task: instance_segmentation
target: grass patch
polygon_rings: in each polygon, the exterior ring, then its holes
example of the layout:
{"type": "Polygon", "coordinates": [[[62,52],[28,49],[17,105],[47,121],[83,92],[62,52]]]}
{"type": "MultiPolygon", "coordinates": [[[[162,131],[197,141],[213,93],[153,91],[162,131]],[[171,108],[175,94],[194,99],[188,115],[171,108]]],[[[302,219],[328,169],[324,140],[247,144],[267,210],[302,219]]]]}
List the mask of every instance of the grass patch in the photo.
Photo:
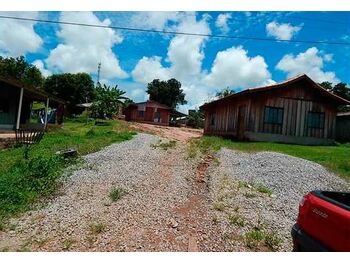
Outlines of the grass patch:
{"type": "Polygon", "coordinates": [[[114,202],[118,201],[120,199],[125,195],[128,193],[123,189],[121,188],[114,188],[110,191],[109,195],[110,199],[114,202]]]}
{"type": "Polygon", "coordinates": [[[102,223],[98,223],[96,222],[94,223],[93,223],[89,225],[90,233],[96,235],[101,233],[105,231],[106,229],[106,225],[102,223]]]}
{"type": "Polygon", "coordinates": [[[213,209],[217,210],[218,211],[222,211],[220,212],[224,211],[226,206],[225,205],[223,202],[214,202],[213,205],[213,209]]]}
{"type": "Polygon", "coordinates": [[[264,229],[261,225],[259,225],[253,229],[245,234],[244,237],[245,243],[247,247],[257,250],[259,247],[264,246],[268,247],[269,249],[273,251],[277,251],[283,241],[281,237],[278,236],[276,232],[272,231],[267,232],[264,229]]]}
{"type": "Polygon", "coordinates": [[[170,149],[175,148],[176,144],[176,141],[172,140],[168,142],[161,142],[161,140],[157,143],[159,144],[152,144],[151,146],[154,148],[159,148],[166,151],[170,149]]]}
{"type": "Polygon", "coordinates": [[[215,136],[204,136],[199,139],[193,139],[190,143],[191,155],[195,155],[195,153],[200,152],[204,153],[212,151],[217,151],[224,147],[226,148],[249,152],[270,151],[283,153],[315,162],[338,174],[344,178],[350,180],[350,163],[349,159],[350,153],[350,144],[340,144],[333,146],[312,146],[296,145],[266,142],[238,142],[215,136]]]}
{"type": "Polygon", "coordinates": [[[230,224],[242,227],[245,226],[245,221],[243,217],[240,215],[238,214],[228,215],[228,220],[230,224]]]}
{"type": "Polygon", "coordinates": [[[69,251],[72,246],[76,241],[72,239],[66,239],[65,241],[64,239],[62,246],[63,244],[63,250],[67,251],[68,249],[69,251]]]}
{"type": "Polygon", "coordinates": [[[269,195],[271,195],[273,193],[272,190],[265,186],[261,184],[259,184],[255,186],[256,191],[260,192],[261,193],[265,193],[269,195]]]}
{"type": "Polygon", "coordinates": [[[65,121],[63,128],[50,131],[45,135],[40,143],[30,147],[29,160],[23,160],[23,148],[13,148],[0,150],[0,159],[3,163],[0,167],[0,227],[7,218],[32,208],[41,198],[50,196],[59,188],[59,179],[62,175],[65,168],[71,165],[73,161],[68,161],[55,154],[56,152],[73,148],[77,150],[80,155],[86,154],[97,151],[104,147],[113,143],[120,142],[131,139],[135,133],[130,130],[127,122],[117,121],[107,121],[109,126],[95,126],[93,121],[85,123],[77,119],[70,119],[65,121]]]}

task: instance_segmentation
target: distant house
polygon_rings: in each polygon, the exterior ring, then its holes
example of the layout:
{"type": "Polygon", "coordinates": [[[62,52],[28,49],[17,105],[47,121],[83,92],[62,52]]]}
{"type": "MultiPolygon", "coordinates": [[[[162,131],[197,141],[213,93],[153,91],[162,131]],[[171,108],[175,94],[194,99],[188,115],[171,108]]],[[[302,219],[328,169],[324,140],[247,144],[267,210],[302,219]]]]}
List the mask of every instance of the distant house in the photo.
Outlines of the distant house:
{"type": "Polygon", "coordinates": [[[43,110],[43,123],[38,126],[43,128],[46,127],[50,116],[48,114],[48,108],[56,108],[55,122],[61,123],[63,119],[64,103],[63,101],[39,89],[22,84],[15,80],[1,77],[0,80],[0,130],[5,132],[20,128],[32,126],[33,125],[37,127],[38,125],[30,124],[30,115],[32,110],[33,102],[43,102],[45,106],[43,110]]]}
{"type": "Polygon", "coordinates": [[[336,140],[340,142],[350,142],[350,112],[343,112],[337,114],[336,123],[336,140]]]}
{"type": "Polygon", "coordinates": [[[205,113],[205,121],[204,134],[234,137],[240,140],[265,141],[269,141],[310,145],[326,145],[334,143],[336,135],[336,124],[337,106],[350,104],[350,102],[329,92],[315,82],[306,75],[301,75],[276,84],[268,86],[248,89],[202,105],[201,108],[205,113]]]}
{"type": "Polygon", "coordinates": [[[147,101],[145,102],[135,103],[131,104],[124,110],[125,120],[130,121],[140,122],[168,126],[171,118],[181,117],[182,116],[187,116],[163,104],[159,103],[155,101],[147,101]]]}

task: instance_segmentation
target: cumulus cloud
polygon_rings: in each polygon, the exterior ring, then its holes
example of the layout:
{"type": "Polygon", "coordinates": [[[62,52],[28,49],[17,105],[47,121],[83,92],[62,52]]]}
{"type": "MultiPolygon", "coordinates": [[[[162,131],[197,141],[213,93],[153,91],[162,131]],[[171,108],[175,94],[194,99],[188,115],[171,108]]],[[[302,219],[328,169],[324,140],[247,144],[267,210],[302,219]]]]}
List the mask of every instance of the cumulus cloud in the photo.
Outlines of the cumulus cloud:
{"type": "MultiPolygon", "coordinates": [[[[69,25],[61,25],[61,29],[57,34],[62,41],[57,47],[50,51],[49,57],[45,61],[50,69],[55,70],[74,73],[81,72],[95,73],[97,70],[98,63],[101,62],[101,78],[125,78],[129,76],[121,67],[118,59],[112,49],[116,45],[122,42],[123,38],[115,31],[111,29],[107,29],[87,27],[81,27],[69,25]]],[[[60,21],[72,21],[80,23],[87,23],[101,25],[110,25],[111,21],[108,19],[101,21],[91,12],[62,12],[60,15],[60,21]]]]}
{"type": "Polygon", "coordinates": [[[137,81],[142,83],[146,83],[150,82],[154,79],[159,79],[166,80],[170,78],[170,74],[169,69],[163,67],[161,63],[161,57],[157,56],[152,56],[154,57],[144,57],[140,59],[132,72],[132,75],[133,79],[137,81]]]}
{"type": "MultiPolygon", "coordinates": [[[[164,67],[161,63],[161,58],[156,56],[154,57],[144,57],[139,60],[132,73],[133,78],[137,81],[146,83],[155,78],[162,78],[166,79],[172,77],[176,78],[183,82],[190,79],[192,80],[201,73],[202,61],[204,58],[203,45],[207,37],[197,37],[182,35],[177,35],[171,39],[168,49],[166,61],[170,63],[170,67],[164,67]]],[[[183,16],[174,29],[175,30],[183,32],[196,32],[206,34],[210,33],[207,17],[202,18],[201,20],[197,21],[195,16],[183,16]]]]}
{"type": "Polygon", "coordinates": [[[306,74],[310,77],[317,82],[321,82],[328,81],[332,83],[338,83],[339,81],[334,72],[329,71],[327,72],[323,70],[324,62],[329,60],[329,53],[326,58],[320,54],[321,52],[315,47],[313,47],[308,49],[304,52],[297,54],[299,55],[288,54],[283,57],[277,64],[276,68],[287,73],[288,77],[294,76],[298,74],[306,74]]]}
{"type": "Polygon", "coordinates": [[[228,20],[232,18],[232,15],[230,13],[227,13],[223,14],[219,14],[217,18],[215,23],[216,27],[220,29],[222,32],[227,33],[229,30],[228,24],[228,20]]]}
{"type": "Polygon", "coordinates": [[[274,21],[267,24],[266,27],[267,34],[270,36],[272,36],[279,40],[288,40],[292,39],[295,34],[296,34],[301,30],[302,26],[292,26],[291,24],[287,23],[282,23],[280,24],[274,21]]]}
{"type": "Polygon", "coordinates": [[[271,75],[268,70],[268,66],[262,56],[249,57],[247,51],[240,46],[229,48],[223,51],[218,52],[215,59],[210,72],[205,78],[205,81],[211,86],[223,88],[228,86],[231,87],[248,87],[265,84],[270,81],[271,75]]]}
{"type": "Polygon", "coordinates": [[[150,29],[161,30],[165,29],[170,21],[176,21],[181,17],[181,13],[177,12],[166,12],[159,11],[155,12],[139,12],[131,17],[131,24],[134,26],[141,27],[146,29],[150,29]]]}
{"type": "Polygon", "coordinates": [[[43,61],[41,60],[36,60],[33,62],[31,63],[38,68],[41,72],[44,77],[47,77],[51,75],[52,73],[51,71],[46,69],[43,61]]]}
{"type": "MultiPolygon", "coordinates": [[[[40,36],[36,33],[34,29],[35,21],[25,21],[6,19],[2,19],[0,25],[0,51],[3,55],[8,56],[16,56],[25,55],[26,53],[38,51],[43,43],[43,41],[40,36]]],[[[36,19],[40,16],[38,12],[0,12],[1,15],[8,15],[12,16],[30,18],[36,19]]]]}

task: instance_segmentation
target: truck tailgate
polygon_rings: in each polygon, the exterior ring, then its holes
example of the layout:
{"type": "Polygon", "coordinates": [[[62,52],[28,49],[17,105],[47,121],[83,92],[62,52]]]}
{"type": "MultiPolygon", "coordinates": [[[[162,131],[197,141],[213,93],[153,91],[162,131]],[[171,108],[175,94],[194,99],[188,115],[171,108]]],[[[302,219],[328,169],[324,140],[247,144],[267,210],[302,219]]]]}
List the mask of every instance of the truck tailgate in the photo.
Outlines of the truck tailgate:
{"type": "Polygon", "coordinates": [[[312,194],[310,194],[305,197],[304,203],[300,205],[298,223],[301,229],[320,242],[331,250],[340,251],[350,251],[350,211],[347,210],[324,200],[312,194]]]}

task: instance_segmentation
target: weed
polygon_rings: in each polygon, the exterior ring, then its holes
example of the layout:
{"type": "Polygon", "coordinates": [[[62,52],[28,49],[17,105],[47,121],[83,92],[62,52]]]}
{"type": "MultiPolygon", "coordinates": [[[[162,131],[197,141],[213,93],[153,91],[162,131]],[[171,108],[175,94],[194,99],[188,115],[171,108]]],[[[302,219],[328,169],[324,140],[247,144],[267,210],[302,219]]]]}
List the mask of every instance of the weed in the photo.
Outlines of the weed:
{"type": "Polygon", "coordinates": [[[257,248],[260,244],[265,238],[265,233],[261,230],[251,230],[245,234],[245,242],[248,247],[252,249],[253,249],[257,248]]]}
{"type": "Polygon", "coordinates": [[[63,241],[63,250],[69,250],[76,241],[72,239],[67,239],[63,241]]]}
{"type": "Polygon", "coordinates": [[[125,195],[127,194],[127,191],[123,190],[125,189],[119,188],[114,188],[110,191],[109,195],[110,199],[114,202],[118,201],[120,199],[125,195]]]}
{"type": "Polygon", "coordinates": [[[225,205],[223,202],[214,202],[213,204],[213,208],[218,211],[224,211],[226,206],[225,205]]]}
{"type": "Polygon", "coordinates": [[[171,149],[175,147],[176,145],[176,141],[172,140],[168,142],[161,142],[160,140],[158,144],[152,144],[151,146],[154,148],[161,148],[163,150],[168,151],[166,150],[171,149]]]}
{"type": "Polygon", "coordinates": [[[271,195],[273,193],[272,190],[265,186],[261,184],[259,184],[255,186],[255,188],[258,192],[263,193],[267,193],[265,194],[271,195]]]}
{"type": "Polygon", "coordinates": [[[105,231],[106,227],[106,225],[102,223],[94,222],[96,223],[91,223],[89,226],[91,234],[92,234],[96,235],[101,233],[105,231]]]}
{"type": "Polygon", "coordinates": [[[238,184],[238,188],[244,188],[242,187],[248,188],[249,185],[250,184],[244,181],[239,181],[238,184]]]}
{"type": "Polygon", "coordinates": [[[271,250],[276,251],[280,246],[283,240],[274,232],[268,232],[270,233],[266,233],[265,238],[265,243],[271,250]]]}
{"type": "Polygon", "coordinates": [[[245,225],[245,221],[243,217],[242,216],[238,214],[233,214],[235,215],[229,215],[228,218],[230,224],[242,227],[245,225]]]}
{"type": "Polygon", "coordinates": [[[214,224],[218,224],[219,220],[218,217],[214,216],[213,215],[212,221],[214,224]]]}

